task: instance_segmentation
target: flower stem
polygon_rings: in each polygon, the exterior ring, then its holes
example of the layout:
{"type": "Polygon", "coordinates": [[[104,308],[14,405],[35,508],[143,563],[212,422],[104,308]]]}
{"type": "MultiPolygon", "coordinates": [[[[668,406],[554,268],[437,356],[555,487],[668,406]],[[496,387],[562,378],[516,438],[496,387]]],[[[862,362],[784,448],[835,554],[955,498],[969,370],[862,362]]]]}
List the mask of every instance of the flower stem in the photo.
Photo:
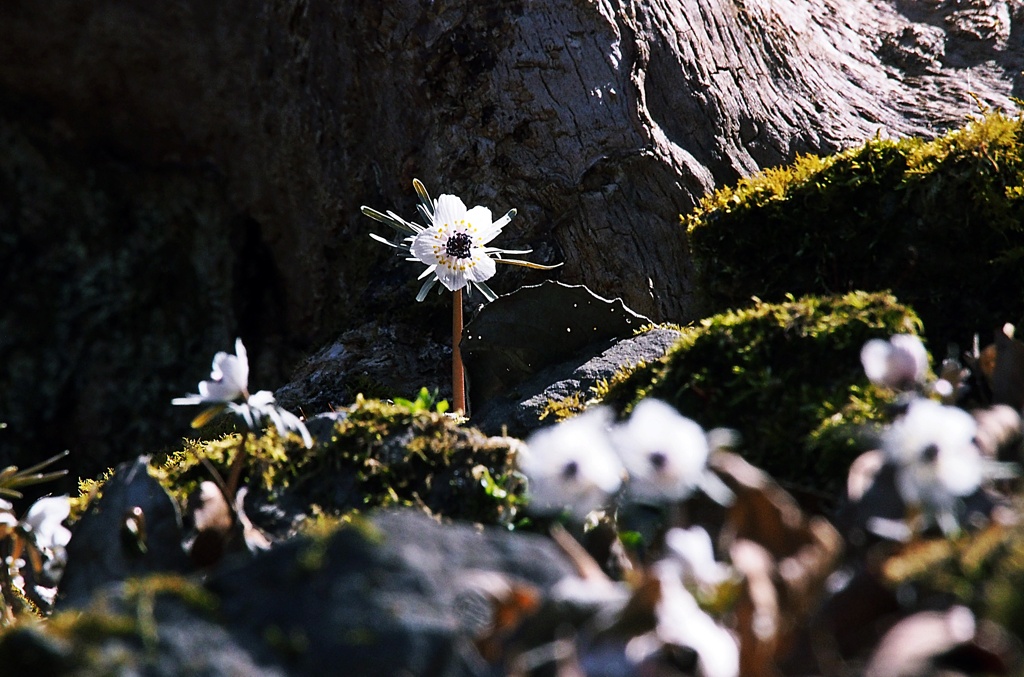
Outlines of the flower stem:
{"type": "Polygon", "coordinates": [[[457,412],[466,413],[465,376],[460,347],[461,338],[463,330],[463,314],[462,289],[453,292],[453,316],[452,329],[453,335],[452,352],[453,356],[452,369],[454,409],[457,412]]]}

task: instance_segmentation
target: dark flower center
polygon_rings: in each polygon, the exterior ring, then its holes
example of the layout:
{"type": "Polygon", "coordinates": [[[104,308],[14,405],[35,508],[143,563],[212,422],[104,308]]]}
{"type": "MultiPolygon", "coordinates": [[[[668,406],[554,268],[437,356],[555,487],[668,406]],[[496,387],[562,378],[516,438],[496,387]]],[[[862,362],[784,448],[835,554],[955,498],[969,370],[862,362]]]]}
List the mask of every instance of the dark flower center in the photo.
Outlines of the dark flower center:
{"type": "Polygon", "coordinates": [[[448,256],[461,259],[471,258],[472,237],[465,233],[456,233],[447,239],[445,246],[445,252],[448,256]]]}
{"type": "Polygon", "coordinates": [[[579,473],[579,464],[575,461],[570,461],[563,467],[561,475],[563,480],[567,481],[571,481],[575,479],[579,473]]]}
{"type": "Polygon", "coordinates": [[[649,460],[654,470],[659,472],[664,470],[667,465],[668,460],[667,455],[663,452],[658,451],[650,453],[649,460]]]}
{"type": "Polygon", "coordinates": [[[934,443],[926,446],[921,453],[921,458],[924,463],[934,463],[937,459],[939,451],[939,447],[934,443]]]}

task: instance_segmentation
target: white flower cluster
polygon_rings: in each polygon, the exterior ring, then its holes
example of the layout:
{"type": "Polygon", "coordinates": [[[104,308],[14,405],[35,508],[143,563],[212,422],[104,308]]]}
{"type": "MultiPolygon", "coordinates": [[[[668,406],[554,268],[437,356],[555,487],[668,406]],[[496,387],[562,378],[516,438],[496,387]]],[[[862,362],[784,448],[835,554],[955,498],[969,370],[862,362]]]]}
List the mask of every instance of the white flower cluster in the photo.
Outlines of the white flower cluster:
{"type": "MultiPolygon", "coordinates": [[[[884,431],[882,437],[882,460],[894,469],[896,490],[902,503],[912,512],[921,516],[920,527],[937,526],[947,535],[960,531],[963,502],[981,488],[987,478],[1011,477],[1017,472],[1015,464],[1002,463],[984,457],[977,443],[978,423],[974,416],[961,408],[930,399],[926,382],[929,360],[927,351],[917,335],[893,335],[888,341],[873,339],[865,344],[860,355],[867,378],[875,384],[901,391],[905,409],[884,431]]],[[[930,394],[945,397],[956,390],[952,383],[930,388],[930,394]]]]}
{"type": "Polygon", "coordinates": [[[213,360],[210,378],[199,383],[197,393],[173,399],[172,405],[195,405],[204,404],[213,406],[195,418],[192,425],[197,428],[226,407],[244,420],[250,429],[257,430],[264,418],[268,418],[282,435],[292,430],[300,434],[307,449],[312,446],[312,439],[304,423],[297,416],[277,405],[273,393],[263,390],[250,395],[248,389],[249,366],[246,349],[240,337],[236,341],[236,354],[232,355],[222,351],[217,353],[213,360]]]}
{"type": "Polygon", "coordinates": [[[632,502],[661,504],[684,500],[699,489],[723,504],[731,500],[731,492],[707,466],[710,449],[707,435],[699,424],[679,414],[670,404],[649,397],[637,404],[628,420],[619,424],[613,424],[611,411],[602,406],[593,407],[581,415],[535,432],[527,439],[518,459],[520,469],[528,479],[528,494],[531,509],[539,514],[567,511],[581,519],[594,510],[605,506],[624,487],[624,499],[632,502]]]}

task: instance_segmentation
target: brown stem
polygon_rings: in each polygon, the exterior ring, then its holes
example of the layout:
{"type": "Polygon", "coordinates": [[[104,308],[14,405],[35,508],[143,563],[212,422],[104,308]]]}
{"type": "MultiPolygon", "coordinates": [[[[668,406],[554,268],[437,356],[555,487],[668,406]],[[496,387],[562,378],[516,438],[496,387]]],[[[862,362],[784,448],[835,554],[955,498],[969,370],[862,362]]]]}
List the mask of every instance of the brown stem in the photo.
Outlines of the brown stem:
{"type": "Polygon", "coordinates": [[[247,455],[247,444],[251,432],[246,432],[241,444],[236,453],[229,468],[229,474],[226,484],[222,489],[228,502],[233,505],[240,481],[246,455],[247,455]]]}
{"type": "Polygon", "coordinates": [[[456,412],[466,413],[465,377],[461,354],[460,345],[463,328],[463,314],[462,289],[453,292],[453,320],[452,325],[453,339],[452,350],[453,354],[452,371],[454,407],[456,412]]]}

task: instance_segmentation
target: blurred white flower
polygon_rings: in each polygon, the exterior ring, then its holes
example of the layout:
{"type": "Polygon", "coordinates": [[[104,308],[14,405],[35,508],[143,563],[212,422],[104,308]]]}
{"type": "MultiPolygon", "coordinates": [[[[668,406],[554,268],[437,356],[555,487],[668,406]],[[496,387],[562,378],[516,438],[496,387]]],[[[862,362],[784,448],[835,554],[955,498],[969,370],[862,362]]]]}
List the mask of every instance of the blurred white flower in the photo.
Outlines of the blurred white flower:
{"type": "Polygon", "coordinates": [[[687,529],[676,527],[665,533],[665,544],[669,553],[681,564],[683,580],[691,581],[701,587],[711,589],[733,578],[732,567],[715,559],[712,541],[707,531],[698,524],[687,529]]]}
{"type": "Polygon", "coordinates": [[[264,390],[250,396],[248,388],[249,367],[246,349],[240,337],[236,341],[236,354],[232,355],[222,351],[214,356],[210,379],[199,383],[198,393],[172,399],[172,404],[177,405],[209,404],[213,406],[198,415],[192,422],[192,427],[199,428],[226,407],[240,416],[251,430],[257,430],[263,418],[269,418],[281,434],[294,431],[300,434],[307,449],[312,446],[312,439],[305,425],[297,416],[278,406],[272,393],[264,390]]]}
{"type": "Polygon", "coordinates": [[[575,517],[582,518],[592,511],[605,505],[610,497],[621,487],[623,468],[607,437],[612,414],[604,407],[593,407],[581,415],[531,433],[518,457],[519,468],[527,477],[530,509],[536,512],[547,513],[569,510],[575,517]]]}
{"type": "Polygon", "coordinates": [[[31,536],[36,546],[41,550],[52,553],[58,552],[67,546],[71,538],[71,532],[63,524],[70,514],[70,500],[68,496],[45,497],[38,500],[31,506],[19,524],[22,530],[31,536]]]}
{"type": "Polygon", "coordinates": [[[895,334],[887,341],[880,339],[873,339],[866,342],[861,351],[861,361],[867,377],[874,384],[895,389],[911,389],[916,385],[923,383],[928,372],[928,354],[920,338],[911,334],[895,334]]]}
{"type": "Polygon", "coordinates": [[[735,637],[726,629],[715,622],[707,613],[702,610],[690,592],[683,586],[676,563],[669,560],[663,560],[655,565],[660,585],[660,597],[656,609],[657,621],[656,632],[658,639],[667,644],[691,649],[699,656],[695,674],[711,677],[736,677],[739,673],[739,645],[735,637]]]}
{"type": "Polygon", "coordinates": [[[936,523],[947,535],[959,529],[956,513],[958,502],[978,489],[984,476],[984,462],[975,441],[977,426],[975,419],[965,411],[956,407],[947,406],[926,398],[918,398],[911,402],[905,414],[893,422],[883,435],[883,450],[888,461],[896,465],[896,484],[901,497],[908,506],[920,508],[928,521],[936,523]]]}
{"type": "Polygon", "coordinates": [[[14,512],[12,503],[4,499],[0,498],[0,540],[6,537],[18,524],[18,520],[14,512]]]}
{"type": "Polygon", "coordinates": [[[562,265],[548,266],[521,260],[502,258],[509,254],[527,254],[532,250],[506,250],[488,245],[512,219],[516,212],[513,208],[497,221],[491,221],[491,212],[487,207],[478,206],[468,209],[460,197],[443,193],[436,201],[431,199],[424,186],[418,179],[414,179],[413,185],[420,199],[418,210],[430,225],[426,227],[406,220],[391,211],[384,213],[365,206],[361,208],[363,214],[389,226],[405,237],[398,240],[389,240],[371,233],[373,239],[410,255],[406,260],[422,262],[428,268],[419,276],[428,278],[417,293],[417,301],[422,301],[436,282],[440,281],[444,287],[453,292],[467,287],[479,289],[489,302],[498,297],[484,282],[494,275],[497,262],[544,270],[549,270],[562,265]]]}
{"type": "Polygon", "coordinates": [[[697,488],[704,489],[714,499],[729,502],[732,494],[708,468],[709,444],[704,430],[699,424],[679,414],[674,407],[660,400],[648,398],[638,403],[627,421],[615,427],[612,434],[615,446],[629,474],[627,494],[633,501],[654,503],[677,501],[688,498],[697,488]]]}

